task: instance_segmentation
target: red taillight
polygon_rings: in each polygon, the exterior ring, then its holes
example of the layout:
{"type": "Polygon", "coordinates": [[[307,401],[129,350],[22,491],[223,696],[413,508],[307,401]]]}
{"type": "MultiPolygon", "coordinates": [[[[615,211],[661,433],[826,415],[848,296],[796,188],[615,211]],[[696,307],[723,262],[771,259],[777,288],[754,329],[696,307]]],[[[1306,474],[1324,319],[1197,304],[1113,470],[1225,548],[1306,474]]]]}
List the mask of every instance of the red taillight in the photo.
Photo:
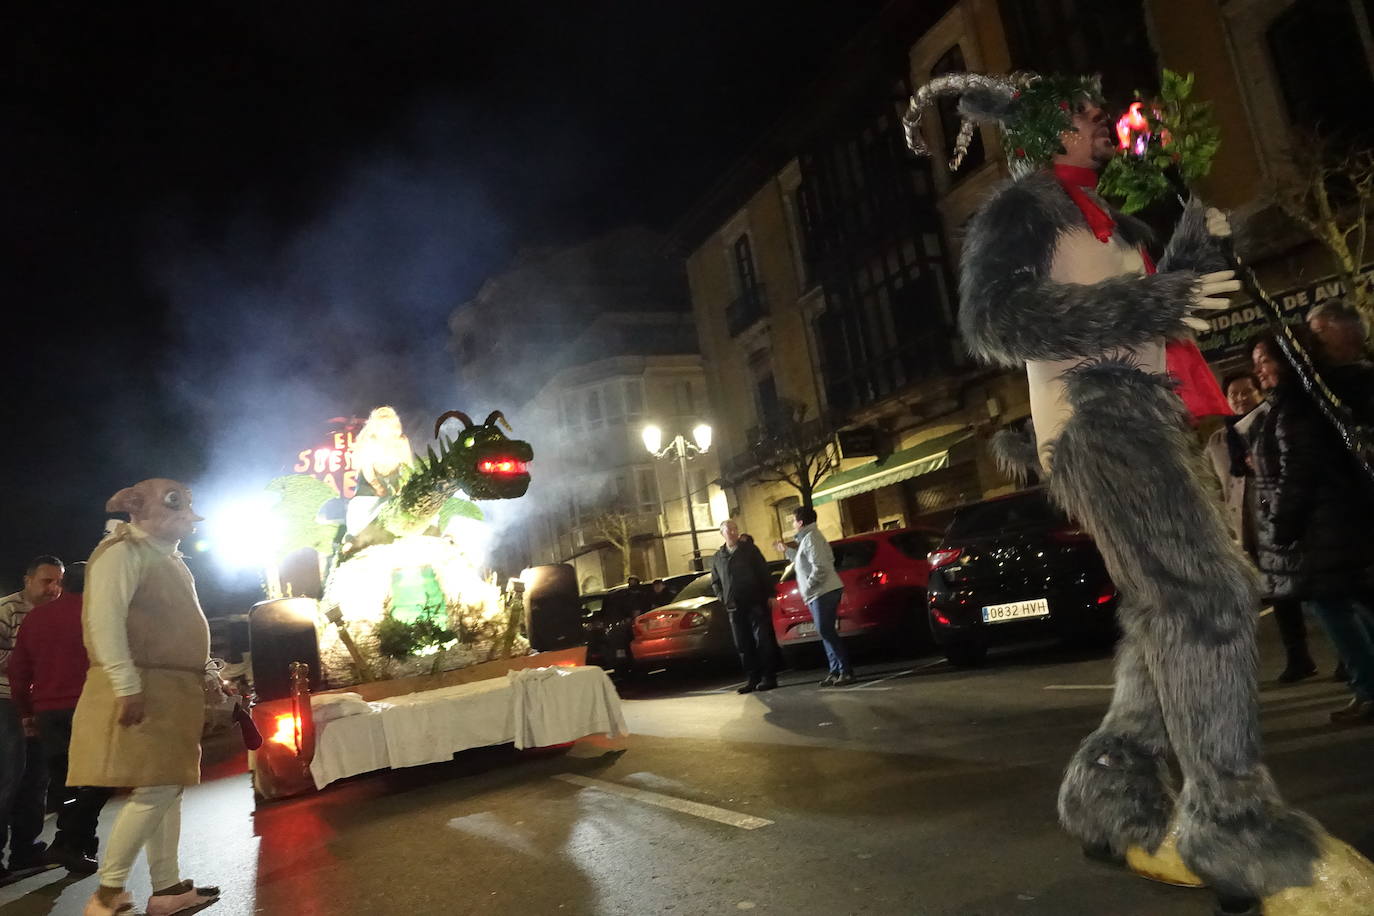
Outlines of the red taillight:
{"type": "Polygon", "coordinates": [[[478,462],[477,469],[480,473],[500,475],[511,475],[527,473],[527,462],[512,458],[495,458],[493,459],[483,459],[478,462]]]}
{"type": "Polygon", "coordinates": [[[936,609],[932,608],[931,613],[936,623],[947,627],[951,622],[949,618],[940,611],[936,609]]]}
{"type": "Polygon", "coordinates": [[[1114,590],[1106,590],[1097,599],[1096,603],[1099,605],[1103,605],[1108,603],[1116,597],[1116,594],[1114,590]]]}
{"type": "Polygon", "coordinates": [[[962,548],[952,548],[934,551],[928,554],[928,560],[933,570],[949,565],[959,558],[962,554],[962,548]]]}
{"type": "Polygon", "coordinates": [[[680,629],[691,629],[706,625],[708,621],[707,616],[699,612],[692,611],[684,615],[679,625],[680,629]]]}
{"type": "Polygon", "coordinates": [[[882,586],[887,584],[889,580],[888,574],[884,571],[880,570],[876,570],[863,578],[860,584],[869,587],[882,586]]]}

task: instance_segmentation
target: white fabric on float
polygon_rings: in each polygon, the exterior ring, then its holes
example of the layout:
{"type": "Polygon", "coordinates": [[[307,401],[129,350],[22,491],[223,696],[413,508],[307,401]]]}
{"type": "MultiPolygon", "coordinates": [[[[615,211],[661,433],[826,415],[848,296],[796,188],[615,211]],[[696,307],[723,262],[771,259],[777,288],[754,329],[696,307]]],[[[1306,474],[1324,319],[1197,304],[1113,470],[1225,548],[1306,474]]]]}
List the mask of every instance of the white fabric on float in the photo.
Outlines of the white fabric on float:
{"type": "Polygon", "coordinates": [[[616,690],[601,668],[573,668],[553,667],[508,671],[507,678],[514,688],[512,719],[515,728],[514,741],[517,748],[542,747],[574,741],[588,734],[603,733],[616,738],[628,732],[616,690]]]}
{"type": "Polygon", "coordinates": [[[369,711],[317,724],[316,751],[309,770],[317,789],[343,778],[380,769],[423,765],[447,760],[455,753],[477,747],[514,743],[519,749],[566,743],[591,734],[604,733],[616,738],[628,732],[615,688],[602,668],[588,667],[523,669],[509,672],[507,676],[395,697],[369,705],[369,711]]]}

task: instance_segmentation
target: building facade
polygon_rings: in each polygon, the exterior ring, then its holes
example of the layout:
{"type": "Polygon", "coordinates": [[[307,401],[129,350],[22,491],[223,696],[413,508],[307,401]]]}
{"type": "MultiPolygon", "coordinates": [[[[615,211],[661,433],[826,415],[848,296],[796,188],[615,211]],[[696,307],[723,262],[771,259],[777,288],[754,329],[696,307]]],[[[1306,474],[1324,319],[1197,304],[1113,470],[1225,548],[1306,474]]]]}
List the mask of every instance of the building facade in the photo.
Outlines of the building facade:
{"type": "MultiPolygon", "coordinates": [[[[1213,171],[1202,187],[1206,197],[1233,212],[1233,220],[1241,229],[1240,249],[1272,296],[1293,320],[1326,298],[1345,294],[1331,253],[1284,213],[1277,200],[1302,179],[1303,161],[1322,139],[1333,150],[1374,147],[1374,131],[1364,113],[1374,87],[1374,37],[1371,33],[1370,6],[1361,0],[1228,0],[1196,6],[1177,0],[1151,0],[1148,6],[1153,40],[1163,67],[1196,73],[1195,96],[1215,101],[1223,141],[1213,171]]],[[[1198,339],[1212,365],[1223,373],[1248,366],[1247,342],[1263,328],[1263,318],[1251,302],[1239,297],[1234,308],[1211,320],[1212,330],[1198,339]]],[[[1333,194],[1338,217],[1348,219],[1349,202],[1333,194]]],[[[1371,269],[1367,253],[1356,261],[1367,278],[1371,269]]]]}
{"type": "Polygon", "coordinates": [[[456,309],[449,322],[464,404],[501,406],[519,434],[534,447],[531,487],[524,499],[483,505],[495,530],[492,565],[510,575],[535,564],[571,563],[585,592],[617,585],[633,574],[646,579],[690,571],[694,565],[692,531],[703,554],[717,548],[724,506],[715,451],[690,455],[683,468],[674,460],[655,460],[641,440],[645,425],[658,425],[669,440],[713,419],[680,262],[671,257],[665,238],[642,229],[623,229],[577,245],[522,254],[507,271],[486,281],[476,298],[456,309]]]}
{"type": "MultiPolygon", "coordinates": [[[[728,506],[749,531],[790,532],[785,515],[804,498],[796,487],[769,481],[758,450],[770,427],[809,424],[831,438],[833,466],[811,493],[824,529],[832,535],[915,525],[942,526],[955,506],[1012,488],[987,454],[991,433],[1030,412],[1023,373],[986,370],[968,361],[957,335],[955,274],[962,227],[994,185],[1008,177],[995,127],[982,127],[961,170],[952,174],[944,163],[960,122],[952,100],[922,122],[933,159],[916,159],[906,151],[899,120],[912,86],[953,70],[1101,73],[1109,99],[1123,102],[1158,85],[1160,68],[1196,73],[1195,97],[1213,100],[1222,132],[1222,149],[1201,193],[1236,214],[1242,253],[1295,313],[1333,291],[1331,259],[1279,212],[1272,190],[1289,175],[1289,137],[1317,125],[1358,137],[1374,53],[1364,3],[1353,0],[1228,0],[1200,5],[1177,0],[1107,4],[1076,0],[966,0],[943,4],[894,3],[836,60],[834,69],[673,230],[682,249],[715,413],[728,506]]],[[[1251,303],[1239,301],[1198,340],[1219,374],[1246,363],[1245,340],[1263,325],[1251,303]]],[[[1166,235],[1170,214],[1151,214],[1166,235]]]]}
{"type": "Polygon", "coordinates": [[[677,237],[687,250],[687,274],[716,410],[729,505],[749,530],[791,535],[787,514],[805,498],[793,485],[766,482],[757,448],[773,425],[814,424],[832,439],[831,466],[811,495],[823,529],[832,534],[943,523],[952,508],[1005,485],[981,446],[1002,415],[1024,408],[1024,385],[972,365],[963,354],[955,329],[955,230],[974,206],[975,192],[1001,175],[990,132],[956,182],[906,151],[900,119],[913,80],[954,69],[1005,69],[1006,49],[980,31],[987,4],[895,4],[847,50],[816,96],[783,120],[775,139],[677,226],[677,237]]]}
{"type": "Polygon", "coordinates": [[[657,461],[643,444],[642,431],[649,424],[658,425],[669,440],[680,434],[690,439],[693,427],[710,420],[703,363],[694,349],[695,335],[689,316],[607,315],[586,334],[601,338],[608,323],[617,322],[634,327],[628,339],[642,343],[656,335],[662,346],[625,346],[620,354],[572,362],[552,376],[521,413],[541,433],[540,470],[525,502],[529,511],[518,534],[530,564],[566,562],[575,566],[584,593],[619,584],[632,574],[646,580],[690,571],[695,567],[691,533],[695,526],[699,548],[706,557],[721,544],[717,527],[725,514],[715,452],[689,456],[684,467],[670,458],[657,461]],[[652,354],[636,354],[634,350],[658,350],[652,354]]]}

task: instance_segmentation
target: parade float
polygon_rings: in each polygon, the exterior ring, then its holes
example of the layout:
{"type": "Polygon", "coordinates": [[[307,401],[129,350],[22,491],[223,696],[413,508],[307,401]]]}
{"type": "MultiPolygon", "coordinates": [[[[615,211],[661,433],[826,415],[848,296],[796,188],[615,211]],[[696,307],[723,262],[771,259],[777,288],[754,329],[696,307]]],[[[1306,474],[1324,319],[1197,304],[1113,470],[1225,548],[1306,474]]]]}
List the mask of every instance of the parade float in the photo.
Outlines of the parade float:
{"type": "Polygon", "coordinates": [[[625,727],[614,689],[602,669],[584,666],[583,648],[532,654],[526,637],[522,582],[513,579],[503,587],[482,566],[491,535],[477,501],[520,498],[528,489],[531,446],[506,435],[506,420],[498,410],[479,424],[458,410],[445,413],[435,423],[433,444],[416,456],[394,409],[380,406],[362,424],[341,420],[326,446],[301,451],[292,473],[269,482],[258,525],[266,599],[253,607],[249,620],[254,722],[266,741],[249,755],[255,790],[262,800],[299,794],[360,773],[443,761],[468,748],[513,743],[518,749],[561,745],[593,733],[621,734],[625,727]],[[446,422],[455,432],[440,437],[446,422]]]}

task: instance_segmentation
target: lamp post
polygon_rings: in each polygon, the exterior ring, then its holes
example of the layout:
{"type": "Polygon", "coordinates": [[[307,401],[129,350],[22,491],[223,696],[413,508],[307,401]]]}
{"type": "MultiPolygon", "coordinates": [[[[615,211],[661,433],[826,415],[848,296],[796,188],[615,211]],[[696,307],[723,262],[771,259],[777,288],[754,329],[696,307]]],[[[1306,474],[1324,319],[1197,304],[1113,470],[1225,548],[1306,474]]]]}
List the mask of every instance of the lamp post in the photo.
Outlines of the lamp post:
{"type": "Polygon", "coordinates": [[[696,526],[695,515],[689,486],[686,466],[688,458],[709,451],[712,439],[712,428],[703,422],[691,429],[692,440],[688,441],[682,434],[678,434],[664,447],[662,428],[652,424],[645,426],[642,431],[642,440],[648,452],[656,459],[676,458],[679,466],[681,485],[691,538],[694,570],[701,571],[703,566],[696,526]]]}

